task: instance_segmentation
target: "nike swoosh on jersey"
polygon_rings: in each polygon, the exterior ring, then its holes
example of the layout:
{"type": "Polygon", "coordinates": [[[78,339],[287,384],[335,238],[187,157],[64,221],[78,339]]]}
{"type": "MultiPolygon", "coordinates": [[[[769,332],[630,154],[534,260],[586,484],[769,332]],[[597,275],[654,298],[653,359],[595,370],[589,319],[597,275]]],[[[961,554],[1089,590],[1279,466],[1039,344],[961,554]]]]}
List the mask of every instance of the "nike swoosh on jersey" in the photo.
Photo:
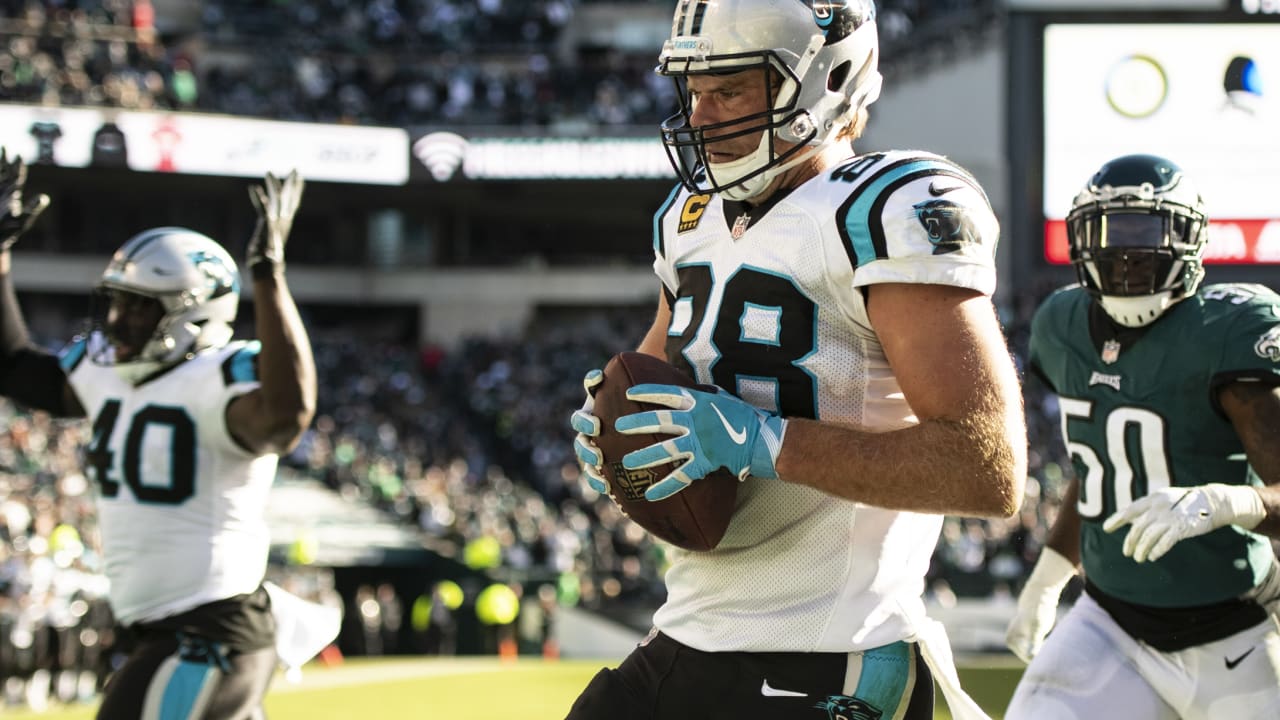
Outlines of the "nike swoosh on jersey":
{"type": "Polygon", "coordinates": [[[1233,660],[1224,657],[1224,661],[1225,667],[1229,670],[1233,669],[1252,653],[1255,648],[1252,647],[1241,655],[1233,660]]]}
{"type": "Polygon", "coordinates": [[[763,681],[761,689],[762,696],[769,697],[806,697],[808,693],[778,689],[771,687],[766,677],[763,681]]]}
{"type": "Polygon", "coordinates": [[[712,404],[713,410],[717,413],[726,431],[735,444],[742,445],[746,442],[746,429],[745,427],[740,430],[735,429],[719,409],[717,405],[712,404]]]}

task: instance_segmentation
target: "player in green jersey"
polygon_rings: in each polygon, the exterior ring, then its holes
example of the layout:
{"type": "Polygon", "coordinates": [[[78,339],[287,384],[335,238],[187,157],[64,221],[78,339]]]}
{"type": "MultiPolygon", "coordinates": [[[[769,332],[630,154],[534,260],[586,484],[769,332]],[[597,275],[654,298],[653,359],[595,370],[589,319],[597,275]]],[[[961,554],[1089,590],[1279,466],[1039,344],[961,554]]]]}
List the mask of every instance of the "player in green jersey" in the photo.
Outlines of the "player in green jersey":
{"type": "Polygon", "coordinates": [[[1010,719],[1105,718],[1280,718],[1280,627],[1269,605],[1280,596],[1280,578],[1268,536],[1280,538],[1280,295],[1261,285],[1200,285],[1208,223],[1200,196],[1176,163],[1150,155],[1129,155],[1105,163],[1076,198],[1067,220],[1072,260],[1081,281],[1048,297],[1033,318],[1029,366],[1059,397],[1064,440],[1076,474],[1038,563],[1021,594],[1007,638],[1011,650],[1029,664],[1005,717],[1010,719]],[[1086,591],[1051,634],[1060,593],[1082,564],[1086,591]]]}

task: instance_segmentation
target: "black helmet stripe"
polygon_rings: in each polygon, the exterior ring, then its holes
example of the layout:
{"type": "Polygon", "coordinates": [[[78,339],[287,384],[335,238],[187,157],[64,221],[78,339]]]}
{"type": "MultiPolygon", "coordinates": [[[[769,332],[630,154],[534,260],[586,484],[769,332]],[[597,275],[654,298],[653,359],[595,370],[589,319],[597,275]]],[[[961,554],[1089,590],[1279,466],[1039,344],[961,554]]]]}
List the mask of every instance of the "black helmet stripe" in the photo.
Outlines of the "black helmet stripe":
{"type": "Polygon", "coordinates": [[[126,261],[132,261],[146,247],[156,240],[163,236],[164,233],[157,231],[168,228],[158,228],[142,236],[134,247],[130,249],[129,253],[126,258],[126,261]]]}
{"type": "Polygon", "coordinates": [[[680,16],[676,23],[680,35],[696,35],[700,33],[709,0],[682,0],[680,11],[680,16]],[[688,12],[690,5],[694,5],[693,13],[688,12]]]}
{"type": "Polygon", "coordinates": [[[701,31],[704,18],[709,0],[698,0],[694,15],[690,33],[692,35],[698,35],[701,31]]]}

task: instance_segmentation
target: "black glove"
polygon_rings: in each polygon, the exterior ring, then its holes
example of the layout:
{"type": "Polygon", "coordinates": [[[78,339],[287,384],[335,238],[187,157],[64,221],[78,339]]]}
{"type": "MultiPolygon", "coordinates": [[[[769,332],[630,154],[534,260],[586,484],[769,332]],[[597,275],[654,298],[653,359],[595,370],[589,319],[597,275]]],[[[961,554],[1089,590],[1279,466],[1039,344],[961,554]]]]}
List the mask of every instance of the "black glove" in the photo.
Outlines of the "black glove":
{"type": "Polygon", "coordinates": [[[295,169],[283,181],[268,173],[262,186],[253,185],[249,189],[250,198],[258,214],[258,220],[254,233],[249,242],[247,252],[247,264],[254,278],[266,277],[284,270],[284,247],[289,235],[294,216],[299,205],[304,187],[304,182],[295,169]]]}
{"type": "Polygon", "coordinates": [[[27,174],[27,169],[20,156],[16,156],[10,161],[5,150],[0,147],[0,219],[0,252],[8,250],[24,232],[28,230],[51,201],[46,194],[39,194],[23,203],[23,192],[27,174]]]}

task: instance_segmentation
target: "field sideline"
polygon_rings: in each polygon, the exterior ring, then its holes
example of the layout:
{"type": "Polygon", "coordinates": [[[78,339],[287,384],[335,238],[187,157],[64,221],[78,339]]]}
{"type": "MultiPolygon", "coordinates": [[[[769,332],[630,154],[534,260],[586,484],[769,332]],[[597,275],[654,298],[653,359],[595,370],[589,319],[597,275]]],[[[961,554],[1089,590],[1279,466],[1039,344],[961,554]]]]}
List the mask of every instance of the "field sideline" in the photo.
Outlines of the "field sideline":
{"type": "MultiPolygon", "coordinates": [[[[350,658],[339,667],[307,666],[300,682],[293,684],[278,676],[265,703],[270,720],[344,720],[353,719],[388,720],[430,718],[442,720],[494,720],[517,717],[523,720],[562,720],[574,698],[599,668],[614,661],[604,660],[564,660],[550,663],[534,657],[505,662],[492,657],[436,658],[350,658]]],[[[961,659],[960,677],[968,692],[998,720],[1021,673],[1021,664],[1008,657],[961,659]]],[[[95,707],[90,705],[67,708],[55,706],[42,714],[6,708],[0,714],[10,720],[91,720],[95,707]]],[[[951,720],[940,696],[935,720],[951,720]]]]}

